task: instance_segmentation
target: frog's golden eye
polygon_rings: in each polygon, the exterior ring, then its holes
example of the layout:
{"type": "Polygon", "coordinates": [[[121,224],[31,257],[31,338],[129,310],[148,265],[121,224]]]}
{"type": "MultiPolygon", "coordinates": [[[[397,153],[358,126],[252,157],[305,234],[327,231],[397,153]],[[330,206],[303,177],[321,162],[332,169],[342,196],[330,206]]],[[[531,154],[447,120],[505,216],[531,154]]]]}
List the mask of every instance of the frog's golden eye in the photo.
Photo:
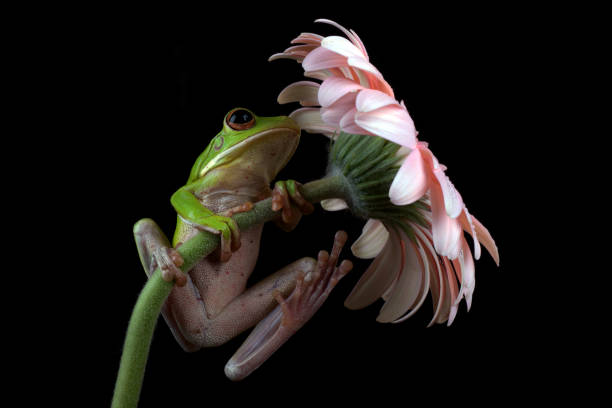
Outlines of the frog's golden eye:
{"type": "Polygon", "coordinates": [[[226,119],[228,126],[235,130],[245,130],[249,129],[253,127],[255,123],[255,119],[251,113],[245,109],[237,108],[232,111],[227,115],[226,119]]]}

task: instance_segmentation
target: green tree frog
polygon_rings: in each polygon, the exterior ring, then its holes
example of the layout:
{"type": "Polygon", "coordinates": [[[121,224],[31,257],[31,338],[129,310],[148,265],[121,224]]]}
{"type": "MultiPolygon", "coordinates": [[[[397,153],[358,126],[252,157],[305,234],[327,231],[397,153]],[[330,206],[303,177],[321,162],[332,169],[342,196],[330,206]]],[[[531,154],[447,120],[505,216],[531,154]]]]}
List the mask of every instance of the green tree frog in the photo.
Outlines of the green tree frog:
{"type": "Polygon", "coordinates": [[[247,289],[246,282],[253,270],[259,251],[262,224],[241,232],[230,216],[237,212],[250,210],[253,203],[271,196],[273,210],[282,212],[277,224],[287,231],[293,229],[303,214],[311,213],[314,207],[299,194],[298,184],[292,180],[276,182],[273,191],[269,185],[297,149],[300,133],[298,125],[288,117],[258,117],[247,109],[237,108],[225,115],[222,129],[195,162],[186,185],[173,194],[171,202],[178,215],[172,246],[158,226],[150,219],[141,220],[133,227],[140,258],[148,276],[160,267],[163,279],[176,283],[161,312],[179,344],[187,351],[195,351],[201,348],[221,345],[251,327],[257,326],[225,366],[225,374],[232,380],[242,379],[258,367],[312,316],[325,300],[334,286],[353,266],[347,259],[337,266],[339,254],[347,238],[343,230],[336,233],[331,253],[320,251],[317,259],[305,257],[294,262],[247,289]],[[186,275],[178,268],[183,261],[175,249],[201,229],[222,235],[220,249],[203,259],[186,275]]]}

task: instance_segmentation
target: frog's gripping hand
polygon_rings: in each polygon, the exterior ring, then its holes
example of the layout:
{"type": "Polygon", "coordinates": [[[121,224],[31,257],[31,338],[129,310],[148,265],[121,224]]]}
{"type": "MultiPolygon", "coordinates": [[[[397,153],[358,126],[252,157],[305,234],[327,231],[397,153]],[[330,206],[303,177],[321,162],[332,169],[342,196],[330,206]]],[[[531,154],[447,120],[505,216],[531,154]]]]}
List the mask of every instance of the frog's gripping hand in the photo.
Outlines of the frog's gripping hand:
{"type": "Polygon", "coordinates": [[[220,248],[221,252],[220,258],[222,262],[229,260],[232,252],[240,248],[240,232],[237,224],[233,219],[223,215],[216,214],[201,204],[195,195],[186,189],[179,189],[171,198],[171,202],[180,217],[186,222],[200,229],[208,231],[216,234],[220,234],[221,242],[220,248]]]}
{"type": "Polygon", "coordinates": [[[277,211],[282,210],[280,219],[275,223],[285,231],[291,231],[296,227],[301,218],[302,214],[307,215],[314,211],[314,206],[303,197],[298,188],[302,185],[294,180],[288,180],[284,181],[277,181],[272,192],[272,210],[277,211]]]}

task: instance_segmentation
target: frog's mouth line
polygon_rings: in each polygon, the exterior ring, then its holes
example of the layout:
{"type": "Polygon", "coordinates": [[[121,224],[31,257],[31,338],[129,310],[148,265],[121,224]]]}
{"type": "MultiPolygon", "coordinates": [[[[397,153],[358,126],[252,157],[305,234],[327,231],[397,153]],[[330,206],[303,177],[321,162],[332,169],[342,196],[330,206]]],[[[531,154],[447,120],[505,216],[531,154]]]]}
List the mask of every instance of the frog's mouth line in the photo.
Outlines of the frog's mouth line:
{"type": "Polygon", "coordinates": [[[299,142],[300,131],[289,127],[270,129],[257,134],[250,137],[228,149],[216,157],[205,166],[200,173],[200,176],[203,176],[211,170],[236,155],[236,157],[250,145],[255,142],[267,137],[281,136],[283,133],[287,134],[287,139],[293,138],[295,141],[294,145],[290,152],[286,156],[285,160],[282,164],[281,168],[285,166],[296,150],[299,142]]]}

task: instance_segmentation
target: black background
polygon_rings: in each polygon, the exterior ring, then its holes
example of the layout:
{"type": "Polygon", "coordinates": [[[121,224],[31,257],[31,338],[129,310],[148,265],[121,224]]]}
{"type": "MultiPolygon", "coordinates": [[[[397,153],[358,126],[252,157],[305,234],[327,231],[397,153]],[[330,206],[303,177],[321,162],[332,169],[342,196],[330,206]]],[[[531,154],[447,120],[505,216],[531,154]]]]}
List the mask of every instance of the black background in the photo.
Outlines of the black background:
{"type": "MultiPolygon", "coordinates": [[[[73,197],[64,205],[77,214],[76,231],[93,219],[94,231],[70,243],[84,248],[91,265],[84,273],[87,318],[74,318],[72,332],[86,332],[95,360],[85,359],[89,393],[88,405],[109,405],[130,311],[145,281],[130,229],[139,218],[152,217],[171,236],[176,218],[168,197],[186,181],[194,160],[220,128],[225,113],[236,106],[248,107],[261,116],[288,114],[299,106],[278,106],[276,96],[288,84],[303,79],[301,65],[289,60],[267,62],[269,56],[285,49],[300,32],[341,35],[334,27],[314,23],[315,18],[329,18],[358,32],[374,64],[406,104],[422,139],[428,142],[471,211],[490,230],[501,252],[499,269],[486,252],[476,264],[477,285],[470,313],[463,302],[453,325],[425,328],[433,313],[431,299],[407,322],[394,325],[374,322],[382,302],[360,311],[349,311],[341,305],[369,262],[356,260],[346,248],[343,256],[355,261],[355,270],[341,282],[315,317],[259,369],[241,383],[232,383],[223,375],[223,366],[245,338],[245,334],[221,347],[189,354],[182,351],[162,320],[155,332],[141,396],[141,406],[235,403],[287,404],[295,400],[322,401],[329,399],[347,402],[369,397],[410,402],[419,395],[432,401],[486,399],[484,389],[498,400],[522,399],[536,389],[544,399],[549,391],[541,382],[560,366],[549,339],[548,307],[540,305],[541,287],[535,281],[550,271],[540,269],[539,243],[533,236],[534,224],[526,217],[546,205],[533,196],[542,184],[535,146],[551,136],[546,130],[550,112],[542,108],[555,88],[555,73],[549,64],[559,46],[558,20],[552,10],[466,8],[425,10],[409,7],[401,11],[382,6],[360,11],[348,5],[344,10],[304,5],[288,9],[264,5],[252,8],[229,3],[216,10],[186,10],[178,15],[117,10],[88,11],[65,27],[55,26],[62,35],[62,44],[49,43],[63,74],[52,87],[70,102],[56,120],[68,123],[66,133],[76,136],[60,148],[69,148],[70,167],[80,170],[64,175],[73,197]]],[[[253,277],[254,281],[303,256],[315,256],[319,249],[329,249],[336,229],[349,231],[349,243],[356,239],[364,222],[343,213],[325,213],[320,207],[289,234],[269,225],[264,228],[261,254],[253,277]]],[[[327,141],[323,136],[303,133],[298,152],[277,178],[308,182],[324,175],[327,141]]]]}

